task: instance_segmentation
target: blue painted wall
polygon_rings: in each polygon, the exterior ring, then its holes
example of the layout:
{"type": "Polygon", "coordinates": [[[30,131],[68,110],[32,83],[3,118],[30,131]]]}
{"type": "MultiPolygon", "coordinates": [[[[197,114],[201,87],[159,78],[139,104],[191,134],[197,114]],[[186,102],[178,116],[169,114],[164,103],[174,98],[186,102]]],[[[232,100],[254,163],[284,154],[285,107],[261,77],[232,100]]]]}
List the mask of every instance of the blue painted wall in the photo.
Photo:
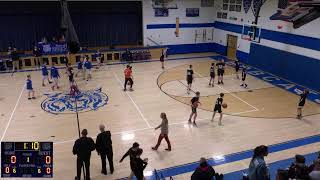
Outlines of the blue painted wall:
{"type": "Polygon", "coordinates": [[[263,46],[258,44],[252,43],[248,63],[253,66],[278,76],[289,80],[296,83],[310,88],[316,90],[320,90],[320,60],[315,59],[304,56],[299,55],[276,49],[263,46]]]}

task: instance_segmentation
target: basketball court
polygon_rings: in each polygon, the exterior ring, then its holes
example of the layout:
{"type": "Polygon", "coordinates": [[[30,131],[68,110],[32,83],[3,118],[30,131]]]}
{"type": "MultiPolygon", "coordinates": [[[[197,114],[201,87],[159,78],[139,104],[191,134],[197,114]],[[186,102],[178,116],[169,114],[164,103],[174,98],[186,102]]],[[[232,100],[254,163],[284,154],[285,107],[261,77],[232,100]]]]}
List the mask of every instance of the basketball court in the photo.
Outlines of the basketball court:
{"type": "MultiPolygon", "coordinates": [[[[34,53],[24,50],[23,55],[15,60],[12,54],[15,50],[0,53],[0,142],[53,142],[52,172],[46,173],[56,180],[75,179],[77,157],[72,152],[74,142],[79,138],[81,129],[88,129],[88,136],[95,140],[99,132],[99,125],[103,124],[112,133],[113,156],[115,171],[111,175],[107,164],[108,175],[101,174],[101,160],[96,151],[92,151],[90,167],[92,180],[127,179],[131,172],[129,158],[119,162],[134,142],[138,142],[143,150],[142,158],[148,158],[148,167],[143,171],[147,180],[189,180],[191,175],[198,166],[200,157],[204,157],[216,172],[225,174],[225,180],[236,180],[242,177],[243,172],[247,172],[254,148],[260,145],[267,145],[270,153],[265,159],[269,167],[272,180],[276,177],[277,168],[286,169],[296,154],[304,155],[309,163],[317,158],[320,144],[320,137],[319,50],[318,24],[312,22],[320,16],[319,1],[280,0],[276,2],[263,0],[217,1],[204,0],[200,1],[152,0],[126,2],[85,2],[67,1],[43,3],[31,2],[27,8],[22,4],[18,7],[23,13],[11,11],[0,13],[3,22],[16,20],[31,36],[21,33],[25,42],[15,39],[22,47],[27,49],[30,39],[39,37],[42,31],[49,31],[58,25],[62,33],[61,39],[49,43],[42,39],[35,47],[42,50],[41,61],[34,53]],[[76,73],[81,58],[93,63],[92,79],[87,81],[82,75],[74,78],[80,93],[75,95],[70,92],[70,84],[65,66],[68,61],[76,73]],[[53,91],[50,84],[42,85],[42,76],[40,66],[44,61],[49,67],[56,63],[60,74],[60,89],[53,91]],[[161,130],[154,130],[161,122],[160,113],[165,112],[169,122],[169,137],[172,147],[170,152],[166,151],[167,145],[164,140],[157,151],[151,149],[157,142],[161,130]],[[217,84],[217,72],[214,87],[209,87],[211,63],[219,63],[222,59],[225,63],[224,85],[217,84]],[[198,109],[197,126],[187,122],[191,112],[191,98],[195,96],[196,92],[200,92],[200,104],[198,109]],[[224,103],[222,125],[219,125],[219,114],[212,120],[214,106],[220,93],[224,93],[224,103]],[[124,91],[125,67],[131,64],[133,73],[133,91],[124,91]],[[303,117],[297,120],[297,111],[300,95],[306,89],[311,89],[303,109],[303,117]],[[187,93],[186,71],[191,64],[193,68],[194,76],[191,93],[187,93]],[[36,98],[29,101],[26,82],[27,75],[31,75],[36,98]],[[241,72],[244,64],[247,68],[247,89],[241,86],[241,72]],[[235,70],[235,59],[240,60],[241,66],[238,79],[235,70]],[[33,22],[27,20],[28,7],[31,14],[34,10],[33,22]],[[37,28],[42,22],[47,29],[30,29],[32,23],[37,24],[32,28],[37,28]],[[161,68],[159,57],[165,56],[165,68],[161,68]],[[12,73],[8,67],[16,68],[15,62],[20,70],[12,73]],[[97,68],[102,58],[102,66],[97,68]]],[[[17,27],[10,26],[2,32],[7,34],[3,41],[14,40],[17,27]]],[[[12,158],[5,170],[6,175],[17,172],[6,172],[10,170],[12,163],[12,158]]],[[[5,2],[6,7],[15,6],[12,2],[5,2]]],[[[81,69],[88,67],[80,64],[81,69]]],[[[0,43],[2,50],[5,43],[0,43]]],[[[36,175],[35,171],[28,174],[36,175]]]]}
{"type": "MultiPolygon", "coordinates": [[[[216,62],[213,57],[217,54],[209,53],[204,54],[178,55],[170,56],[170,61],[165,62],[166,70],[161,70],[159,61],[133,64],[134,91],[123,91],[123,75],[124,65],[109,65],[93,72],[93,80],[88,82],[78,77],[77,81],[80,91],[88,91],[102,88],[101,92],[108,96],[98,96],[107,102],[100,107],[89,109],[79,113],[80,128],[88,128],[89,136],[96,137],[99,124],[104,124],[112,133],[115,167],[115,173],[106,179],[120,179],[128,176],[130,172],[128,159],[120,164],[119,160],[135,141],[139,142],[144,150],[143,157],[149,157],[149,164],[145,173],[151,175],[154,169],[160,170],[198,161],[199,157],[214,158],[222,158],[226,155],[251,149],[260,144],[271,145],[319,134],[318,130],[320,107],[309,100],[304,110],[306,116],[301,120],[295,119],[296,103],[300,97],[287,91],[249,75],[248,80],[249,89],[240,88],[239,83],[235,76],[233,67],[227,66],[226,70],[225,85],[212,87],[208,86],[209,67],[212,62],[216,62]],[[193,65],[196,78],[191,91],[201,91],[198,128],[187,123],[190,112],[189,101],[194,94],[186,95],[185,71],[189,64],[193,65]],[[167,113],[170,126],[170,137],[173,150],[169,152],[164,151],[164,144],[155,152],[150,149],[156,142],[159,132],[153,130],[160,122],[159,116],[161,112],[167,113]],[[210,123],[214,103],[217,95],[222,92],[226,94],[225,100],[228,104],[223,121],[223,126],[218,126],[217,121],[210,123]],[[175,60],[181,58],[186,59],[175,60]]],[[[49,87],[41,87],[40,71],[15,73],[11,78],[9,74],[1,74],[0,78],[1,90],[1,132],[4,132],[1,141],[18,141],[22,139],[27,139],[31,141],[54,141],[54,179],[72,179],[75,174],[75,158],[72,154],[72,146],[78,135],[76,115],[71,109],[66,109],[58,113],[48,104],[42,108],[42,103],[46,101],[49,94],[53,94],[49,87]],[[27,100],[27,93],[24,86],[27,73],[31,75],[36,93],[37,100],[27,100]]],[[[286,150],[271,155],[267,158],[268,162],[276,161],[292,157],[296,153],[308,153],[316,151],[319,142],[305,146],[286,150]]],[[[249,159],[243,160],[215,167],[218,172],[226,173],[248,168],[249,159]]],[[[100,175],[100,160],[96,153],[93,153],[91,164],[92,179],[105,179],[105,176],[100,175]]],[[[67,93],[68,89],[67,77],[61,68],[62,79],[60,93],[67,93]]],[[[176,175],[173,179],[189,179],[190,172],[176,175]]],[[[54,104],[58,106],[65,106],[62,104],[54,104]]]]}

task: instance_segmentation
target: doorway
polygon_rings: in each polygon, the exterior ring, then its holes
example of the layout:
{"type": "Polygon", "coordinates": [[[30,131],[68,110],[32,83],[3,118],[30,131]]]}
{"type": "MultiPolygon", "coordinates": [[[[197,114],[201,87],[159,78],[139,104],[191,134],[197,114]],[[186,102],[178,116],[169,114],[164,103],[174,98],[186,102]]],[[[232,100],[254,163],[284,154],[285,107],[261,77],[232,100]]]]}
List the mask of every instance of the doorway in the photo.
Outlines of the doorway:
{"type": "Polygon", "coordinates": [[[228,34],[227,37],[227,57],[230,59],[235,60],[236,58],[237,47],[237,43],[238,37],[233,35],[228,34]]]}

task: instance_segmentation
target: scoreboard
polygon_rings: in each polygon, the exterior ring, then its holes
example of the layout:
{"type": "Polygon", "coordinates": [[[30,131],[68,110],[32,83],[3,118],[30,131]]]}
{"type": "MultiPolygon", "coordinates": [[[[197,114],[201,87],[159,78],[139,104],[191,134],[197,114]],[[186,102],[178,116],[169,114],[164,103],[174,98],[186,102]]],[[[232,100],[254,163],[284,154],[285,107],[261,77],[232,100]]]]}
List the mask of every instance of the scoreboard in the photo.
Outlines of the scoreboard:
{"type": "Polygon", "coordinates": [[[5,178],[14,177],[21,177],[25,178],[30,177],[49,178],[53,178],[53,142],[1,142],[1,177],[5,178]]]}

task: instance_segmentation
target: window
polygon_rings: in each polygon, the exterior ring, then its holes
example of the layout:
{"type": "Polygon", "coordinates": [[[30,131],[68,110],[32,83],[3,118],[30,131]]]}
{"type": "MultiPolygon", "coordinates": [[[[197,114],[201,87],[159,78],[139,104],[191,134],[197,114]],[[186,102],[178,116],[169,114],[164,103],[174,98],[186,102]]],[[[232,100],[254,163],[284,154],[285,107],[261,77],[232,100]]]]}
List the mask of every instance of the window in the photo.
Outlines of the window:
{"type": "Polygon", "coordinates": [[[242,0],[223,0],[223,10],[226,11],[241,12],[242,6],[242,0]]]}
{"type": "Polygon", "coordinates": [[[201,0],[201,7],[213,7],[214,5],[214,0],[201,0]]]}

